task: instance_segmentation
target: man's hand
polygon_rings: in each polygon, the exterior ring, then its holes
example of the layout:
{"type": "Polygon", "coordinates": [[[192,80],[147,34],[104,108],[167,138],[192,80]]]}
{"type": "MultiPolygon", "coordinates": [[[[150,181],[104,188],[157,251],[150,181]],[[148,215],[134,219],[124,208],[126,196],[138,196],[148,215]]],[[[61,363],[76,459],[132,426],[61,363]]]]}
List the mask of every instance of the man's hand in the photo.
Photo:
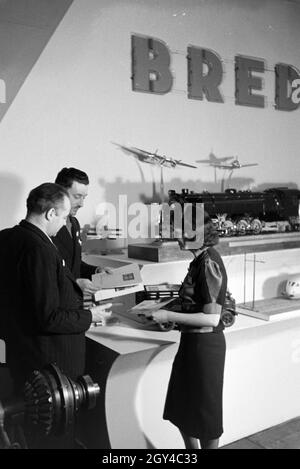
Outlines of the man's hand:
{"type": "Polygon", "coordinates": [[[90,279],[77,278],[79,279],[76,279],[76,282],[79,286],[84,294],[89,294],[91,295],[95,293],[98,289],[98,288],[94,286],[90,279]]]}
{"type": "Polygon", "coordinates": [[[104,326],[111,316],[111,311],[109,311],[112,306],[112,303],[106,303],[104,304],[92,307],[90,310],[92,314],[92,322],[97,323],[99,323],[104,326]]]}

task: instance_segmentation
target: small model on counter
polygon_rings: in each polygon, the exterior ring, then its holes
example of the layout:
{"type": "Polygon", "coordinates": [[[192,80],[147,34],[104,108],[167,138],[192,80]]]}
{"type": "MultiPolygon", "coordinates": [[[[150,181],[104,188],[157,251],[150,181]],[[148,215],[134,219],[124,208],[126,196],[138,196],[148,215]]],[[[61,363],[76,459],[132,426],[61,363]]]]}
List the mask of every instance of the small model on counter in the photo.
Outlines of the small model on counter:
{"type": "Polygon", "coordinates": [[[293,276],[289,278],[286,282],[284,291],[282,293],[283,296],[290,299],[300,299],[300,275],[298,274],[297,276],[293,276]]]}

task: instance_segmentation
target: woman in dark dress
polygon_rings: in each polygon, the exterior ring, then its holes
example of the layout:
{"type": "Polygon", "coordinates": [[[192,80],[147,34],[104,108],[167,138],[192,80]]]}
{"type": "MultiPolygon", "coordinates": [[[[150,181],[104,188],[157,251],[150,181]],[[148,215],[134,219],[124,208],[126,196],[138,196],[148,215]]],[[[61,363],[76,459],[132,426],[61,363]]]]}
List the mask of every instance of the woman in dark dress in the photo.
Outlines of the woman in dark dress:
{"type": "Polygon", "coordinates": [[[163,418],[170,421],[179,428],[187,448],[194,449],[198,448],[198,439],[202,449],[218,449],[219,438],[223,432],[222,413],[222,403],[223,381],[226,345],[223,331],[224,327],[220,319],[222,308],[224,304],[227,286],[227,277],[224,265],[219,254],[212,246],[218,243],[218,236],[208,215],[204,216],[204,247],[193,252],[195,258],[191,263],[179,293],[180,299],[180,304],[176,311],[162,309],[156,312],[152,316],[157,323],[176,322],[181,329],[181,336],[179,348],[174,360],[168,388],[163,418]]]}

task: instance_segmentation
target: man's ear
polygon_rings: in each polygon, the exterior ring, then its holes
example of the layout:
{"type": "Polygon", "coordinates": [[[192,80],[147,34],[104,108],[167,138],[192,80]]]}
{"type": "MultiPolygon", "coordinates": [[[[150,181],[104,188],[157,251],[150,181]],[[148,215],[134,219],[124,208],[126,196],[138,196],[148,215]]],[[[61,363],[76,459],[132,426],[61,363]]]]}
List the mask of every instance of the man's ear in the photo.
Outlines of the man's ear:
{"type": "Polygon", "coordinates": [[[49,222],[52,219],[55,214],[55,210],[52,206],[52,208],[46,211],[45,213],[45,217],[49,222]]]}

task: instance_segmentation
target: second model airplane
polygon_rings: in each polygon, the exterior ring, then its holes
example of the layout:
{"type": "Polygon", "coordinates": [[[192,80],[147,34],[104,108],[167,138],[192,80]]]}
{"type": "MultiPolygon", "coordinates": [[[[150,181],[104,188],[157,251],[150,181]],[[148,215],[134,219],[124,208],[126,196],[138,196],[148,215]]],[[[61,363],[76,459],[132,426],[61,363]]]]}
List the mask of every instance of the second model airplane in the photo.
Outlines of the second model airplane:
{"type": "Polygon", "coordinates": [[[211,151],[208,156],[208,158],[197,160],[195,161],[198,163],[207,163],[210,165],[214,165],[219,163],[223,163],[230,160],[235,158],[234,156],[218,157],[211,151]]]}
{"type": "Polygon", "coordinates": [[[212,166],[216,168],[223,169],[232,170],[239,169],[243,167],[248,167],[255,166],[259,165],[257,163],[253,163],[241,164],[237,158],[231,162],[227,164],[225,163],[210,163],[210,166],[212,166]]]}

